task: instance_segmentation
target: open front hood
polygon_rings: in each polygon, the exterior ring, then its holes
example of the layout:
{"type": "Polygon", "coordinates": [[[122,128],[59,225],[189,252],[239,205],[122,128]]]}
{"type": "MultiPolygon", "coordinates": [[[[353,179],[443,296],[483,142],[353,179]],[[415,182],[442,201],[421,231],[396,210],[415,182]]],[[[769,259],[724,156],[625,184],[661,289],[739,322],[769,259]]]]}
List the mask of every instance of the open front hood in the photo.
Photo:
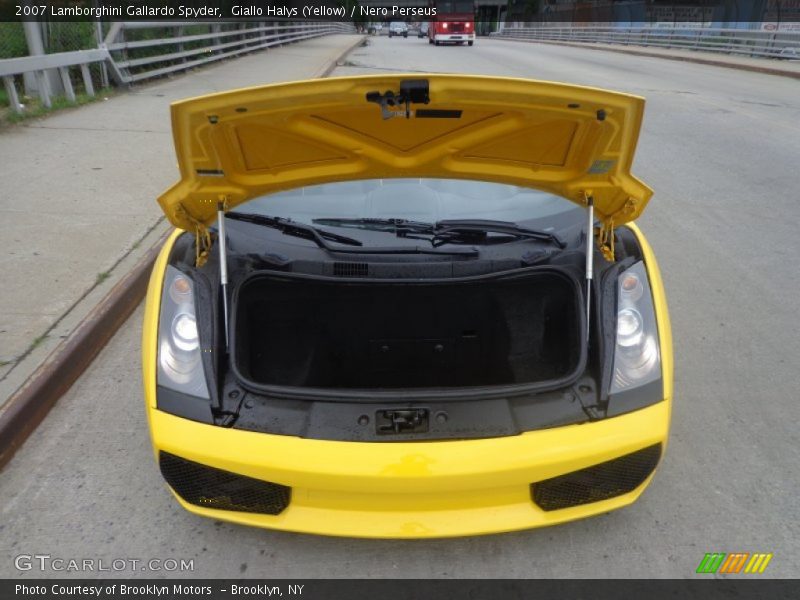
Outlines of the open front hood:
{"type": "Polygon", "coordinates": [[[630,173],[644,108],[643,98],[591,88],[520,79],[451,75],[406,74],[323,79],[250,88],[182,101],[172,105],[172,123],[181,179],[158,200],[172,224],[194,232],[216,219],[217,202],[224,201],[228,210],[254,197],[284,189],[327,182],[374,178],[419,177],[463,178],[498,182],[543,189],[584,205],[591,195],[597,216],[608,228],[637,218],[653,192],[630,173]]]}

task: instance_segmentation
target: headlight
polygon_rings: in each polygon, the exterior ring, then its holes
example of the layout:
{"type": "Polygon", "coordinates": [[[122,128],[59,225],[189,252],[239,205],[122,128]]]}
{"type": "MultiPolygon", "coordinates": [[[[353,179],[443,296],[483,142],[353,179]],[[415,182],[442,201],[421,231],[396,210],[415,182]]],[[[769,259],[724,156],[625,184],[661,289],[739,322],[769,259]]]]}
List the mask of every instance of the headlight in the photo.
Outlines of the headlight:
{"type": "Polygon", "coordinates": [[[638,387],[657,380],[661,375],[661,366],[657,326],[649,284],[644,263],[640,261],[622,273],[618,279],[618,304],[616,342],[614,357],[614,373],[610,390],[611,394],[638,387]]]}
{"type": "Polygon", "coordinates": [[[442,22],[442,29],[448,29],[448,23],[444,22],[443,24],[442,22]]]}
{"type": "Polygon", "coordinates": [[[191,279],[174,267],[167,266],[161,300],[161,309],[159,322],[158,359],[158,385],[180,392],[206,399],[210,398],[202,364],[194,300],[194,285],[191,279]]]}

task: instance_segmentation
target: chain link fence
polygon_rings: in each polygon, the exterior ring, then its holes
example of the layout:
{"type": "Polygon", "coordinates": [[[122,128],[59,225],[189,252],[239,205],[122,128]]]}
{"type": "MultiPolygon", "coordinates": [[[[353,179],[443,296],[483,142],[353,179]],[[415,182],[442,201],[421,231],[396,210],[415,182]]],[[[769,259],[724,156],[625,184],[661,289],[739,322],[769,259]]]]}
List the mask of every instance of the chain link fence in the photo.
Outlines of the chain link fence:
{"type": "MultiPolygon", "coordinates": [[[[41,40],[45,54],[53,54],[72,51],[93,49],[98,47],[98,36],[103,34],[104,26],[93,22],[42,22],[37,24],[41,33],[41,40]]],[[[28,56],[30,52],[25,33],[25,25],[20,22],[0,22],[0,60],[28,56]]],[[[22,75],[13,76],[13,83],[22,101],[28,105],[36,105],[35,83],[32,78],[27,78],[22,75]]],[[[88,66],[94,91],[110,86],[105,66],[99,62],[88,66]]],[[[82,78],[71,76],[72,82],[79,97],[83,97],[87,94],[82,78]]],[[[8,91],[3,85],[0,89],[0,111],[9,105],[8,91]]],[[[62,88],[58,79],[54,77],[49,80],[54,92],[61,92],[62,88]]],[[[109,25],[105,25],[106,31],[109,25]]]]}
{"type": "Polygon", "coordinates": [[[26,42],[22,23],[12,22],[0,22],[0,59],[13,58],[25,56],[28,54],[28,48],[26,42]]]}
{"type": "MultiPolygon", "coordinates": [[[[98,44],[98,24],[101,29],[107,31],[109,24],[99,24],[92,22],[39,22],[45,53],[55,53],[96,48],[98,44]]],[[[14,58],[28,55],[28,48],[23,22],[0,22],[0,59],[14,58]]]]}

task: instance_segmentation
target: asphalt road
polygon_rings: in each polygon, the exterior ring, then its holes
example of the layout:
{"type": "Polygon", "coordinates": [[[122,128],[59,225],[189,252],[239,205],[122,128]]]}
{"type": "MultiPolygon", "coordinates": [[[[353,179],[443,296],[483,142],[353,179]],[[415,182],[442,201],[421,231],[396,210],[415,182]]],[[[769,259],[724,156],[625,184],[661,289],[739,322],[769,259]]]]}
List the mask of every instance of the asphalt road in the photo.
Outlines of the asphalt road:
{"type": "Polygon", "coordinates": [[[797,80],[720,68],[590,50],[479,39],[474,47],[430,47],[424,40],[379,38],[356,50],[334,75],[383,71],[426,70],[521,76],[600,86],[644,95],[649,102],[634,171],[657,191],[640,223],[659,257],[670,303],[676,358],[676,392],[670,448],[653,483],[637,504],[621,511],[552,528],[485,537],[428,541],[377,541],[325,538],[250,529],[195,517],[181,510],[165,488],[152,458],[142,404],[139,361],[140,309],[0,475],[0,576],[17,576],[12,557],[26,553],[46,553],[59,558],[179,558],[195,560],[194,577],[690,577],[706,551],[775,553],[765,576],[800,576],[799,440],[800,402],[795,383],[800,353],[796,303],[800,299],[798,169],[800,165],[800,84],[797,80]]]}

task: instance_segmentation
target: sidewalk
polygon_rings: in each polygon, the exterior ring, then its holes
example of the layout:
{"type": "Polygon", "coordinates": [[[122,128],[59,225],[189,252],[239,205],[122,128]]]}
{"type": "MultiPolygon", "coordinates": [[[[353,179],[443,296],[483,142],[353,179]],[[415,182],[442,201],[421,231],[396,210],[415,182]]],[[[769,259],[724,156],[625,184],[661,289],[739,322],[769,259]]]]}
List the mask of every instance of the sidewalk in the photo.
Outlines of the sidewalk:
{"type": "Polygon", "coordinates": [[[800,61],[781,60],[768,58],[757,58],[695,50],[674,49],[632,45],[595,43],[591,42],[564,42],[558,41],[521,39],[501,36],[496,36],[492,39],[511,41],[568,46],[601,50],[620,53],[682,61],[737,69],[795,78],[800,79],[800,61]]]}
{"type": "Polygon", "coordinates": [[[0,294],[0,414],[7,399],[14,393],[168,229],[155,198],[178,178],[169,118],[169,104],[178,99],[246,86],[323,76],[362,36],[337,35],[318,38],[231,60],[137,88],[104,101],[68,110],[0,132],[0,163],[3,172],[0,202],[0,267],[3,273],[0,294]]]}

